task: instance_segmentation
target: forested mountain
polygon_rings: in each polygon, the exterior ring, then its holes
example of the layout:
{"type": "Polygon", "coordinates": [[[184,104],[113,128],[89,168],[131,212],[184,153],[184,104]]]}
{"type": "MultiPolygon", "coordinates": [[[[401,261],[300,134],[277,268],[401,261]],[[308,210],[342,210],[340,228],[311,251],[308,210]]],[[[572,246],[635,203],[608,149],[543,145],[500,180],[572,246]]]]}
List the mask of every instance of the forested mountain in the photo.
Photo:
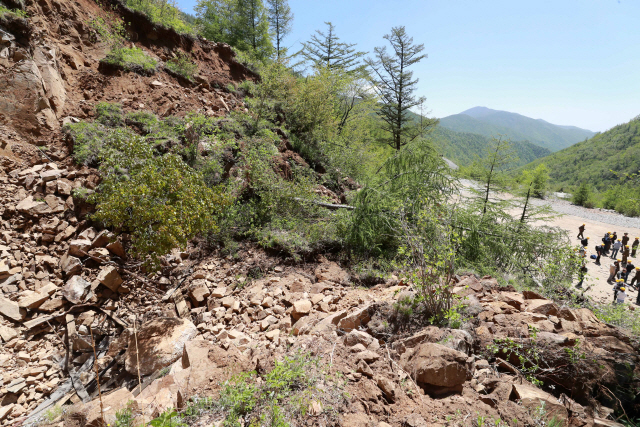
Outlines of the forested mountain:
{"type": "MultiPolygon", "coordinates": [[[[438,152],[445,157],[460,166],[465,166],[469,165],[478,157],[484,157],[486,154],[486,149],[490,144],[492,137],[470,132],[457,132],[442,126],[436,126],[434,130],[428,134],[427,138],[433,142],[438,152]]],[[[513,163],[514,167],[523,166],[537,159],[551,154],[551,151],[547,149],[526,141],[512,141],[513,151],[516,157],[513,163]]],[[[412,113],[411,114],[416,122],[420,120],[420,115],[412,113]]]]}
{"type": "Polygon", "coordinates": [[[458,132],[473,133],[491,137],[500,134],[509,138],[513,141],[527,141],[550,150],[554,152],[591,137],[596,134],[591,131],[571,126],[561,126],[552,124],[540,119],[534,119],[515,113],[490,109],[485,107],[474,107],[461,113],[445,117],[440,120],[441,126],[458,132]]]}
{"type": "Polygon", "coordinates": [[[640,115],[628,122],[614,127],[606,132],[598,134],[592,138],[538,160],[526,166],[526,170],[534,167],[543,162],[549,167],[551,182],[560,185],[577,185],[585,182],[602,191],[620,182],[617,174],[632,173],[637,173],[640,169],[640,115]]]}
{"type": "MultiPolygon", "coordinates": [[[[482,157],[486,155],[486,148],[490,145],[491,138],[486,136],[472,133],[460,132],[456,132],[439,125],[430,135],[430,139],[434,142],[438,151],[445,157],[453,161],[457,164],[463,166],[471,164],[477,157],[482,157]]],[[[549,150],[526,141],[513,141],[512,144],[514,152],[517,157],[513,162],[514,166],[521,166],[531,162],[539,158],[552,154],[549,150]]]]}

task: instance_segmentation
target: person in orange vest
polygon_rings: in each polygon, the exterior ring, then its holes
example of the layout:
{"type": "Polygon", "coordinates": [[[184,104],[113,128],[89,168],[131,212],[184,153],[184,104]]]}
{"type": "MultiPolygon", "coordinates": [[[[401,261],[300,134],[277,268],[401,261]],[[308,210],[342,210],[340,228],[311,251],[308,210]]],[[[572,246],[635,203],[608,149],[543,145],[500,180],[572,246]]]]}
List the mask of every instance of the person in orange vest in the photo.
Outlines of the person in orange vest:
{"type": "Polygon", "coordinates": [[[632,244],[632,251],[631,255],[632,257],[636,257],[636,252],[640,243],[640,238],[638,237],[637,236],[632,244]]]}
{"type": "Polygon", "coordinates": [[[585,224],[582,224],[579,228],[579,232],[577,236],[577,238],[582,239],[584,239],[583,232],[584,234],[585,228],[585,224]]]}

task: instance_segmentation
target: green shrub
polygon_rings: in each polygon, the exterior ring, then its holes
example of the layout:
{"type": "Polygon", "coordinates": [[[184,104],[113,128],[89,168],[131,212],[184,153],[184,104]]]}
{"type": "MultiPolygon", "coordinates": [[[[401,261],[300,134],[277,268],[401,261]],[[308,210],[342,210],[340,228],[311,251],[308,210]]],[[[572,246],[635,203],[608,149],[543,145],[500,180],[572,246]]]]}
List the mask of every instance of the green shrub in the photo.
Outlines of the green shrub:
{"type": "Polygon", "coordinates": [[[127,138],[116,138],[110,141],[109,151],[102,155],[100,170],[103,181],[89,200],[97,205],[94,219],[107,225],[129,231],[132,237],[133,253],[154,267],[158,266],[159,257],[178,247],[184,247],[188,240],[199,234],[217,229],[217,218],[228,203],[220,189],[211,189],[204,184],[201,174],[185,164],[178,155],[170,153],[158,156],[154,154],[152,145],[136,134],[127,138]]]}
{"type": "Polygon", "coordinates": [[[593,195],[592,190],[589,184],[583,181],[575,192],[573,196],[573,203],[582,206],[589,207],[593,207],[593,195]]]}
{"type": "Polygon", "coordinates": [[[185,21],[186,15],[182,13],[178,7],[178,3],[174,0],[125,0],[125,5],[131,9],[141,12],[148,16],[151,21],[155,24],[174,29],[176,32],[184,34],[195,34],[195,28],[185,21]]]}
{"type": "Polygon", "coordinates": [[[73,157],[77,163],[90,166],[97,166],[102,160],[112,149],[114,145],[123,140],[131,138],[133,134],[128,128],[107,128],[99,123],[79,122],[65,126],[65,130],[70,136],[73,141],[73,157]]]}
{"type": "Polygon", "coordinates": [[[95,108],[95,113],[96,117],[95,119],[97,122],[109,127],[118,127],[124,124],[123,114],[121,105],[116,103],[99,102],[95,108]]]}
{"type": "Polygon", "coordinates": [[[101,60],[101,63],[127,71],[135,72],[144,75],[150,75],[156,72],[157,68],[158,62],[147,54],[143,49],[135,47],[131,48],[123,47],[119,46],[112,49],[106,57],[101,60]]]}
{"type": "Polygon", "coordinates": [[[96,17],[86,22],[87,26],[91,29],[91,33],[90,37],[92,42],[104,42],[111,46],[119,46],[125,41],[126,35],[126,31],[123,19],[121,18],[112,19],[108,21],[101,17],[96,17]]]}
{"type": "Polygon", "coordinates": [[[10,9],[1,4],[0,5],[0,17],[5,16],[3,15],[7,14],[13,15],[20,18],[28,18],[28,14],[24,11],[19,9],[10,9]]]}
{"type": "Polygon", "coordinates": [[[131,112],[126,114],[125,119],[126,124],[137,128],[144,134],[149,134],[157,129],[159,125],[158,122],[158,118],[152,113],[148,111],[141,111],[137,112],[131,112]]]}
{"type": "Polygon", "coordinates": [[[190,59],[189,55],[179,52],[177,56],[171,59],[166,62],[166,68],[170,71],[192,82],[194,76],[198,69],[198,67],[196,63],[190,59]]]}

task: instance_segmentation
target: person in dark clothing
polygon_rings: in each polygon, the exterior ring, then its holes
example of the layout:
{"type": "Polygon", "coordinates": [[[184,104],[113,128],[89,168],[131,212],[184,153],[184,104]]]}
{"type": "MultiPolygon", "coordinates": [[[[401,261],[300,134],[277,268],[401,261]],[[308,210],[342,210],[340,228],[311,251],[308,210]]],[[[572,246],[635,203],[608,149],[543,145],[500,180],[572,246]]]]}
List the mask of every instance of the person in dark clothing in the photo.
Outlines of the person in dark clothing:
{"type": "Polygon", "coordinates": [[[604,244],[600,245],[597,245],[595,248],[597,255],[597,257],[595,263],[598,265],[600,265],[600,259],[604,252],[604,244]]]}
{"type": "Polygon", "coordinates": [[[582,285],[587,272],[588,272],[588,270],[585,264],[583,264],[579,271],[579,281],[577,285],[576,284],[576,288],[582,288],[582,285]]]}
{"type": "Polygon", "coordinates": [[[627,263],[630,252],[630,249],[628,245],[622,247],[622,263],[625,264],[627,263]]]}
{"type": "MultiPolygon", "coordinates": [[[[630,286],[637,288],[640,287],[640,267],[636,267],[634,276],[630,283],[630,286]]],[[[639,300],[640,298],[640,291],[639,293],[639,300]]]]}
{"type": "Polygon", "coordinates": [[[629,262],[626,266],[625,269],[626,267],[627,272],[624,278],[626,284],[629,277],[631,275],[635,268],[635,265],[629,262]]]}
{"type": "Polygon", "coordinates": [[[612,243],[618,240],[617,234],[618,233],[614,231],[611,237],[611,239],[612,243]]]}
{"type": "Polygon", "coordinates": [[[612,243],[611,240],[611,236],[612,235],[608,234],[603,238],[604,247],[605,251],[604,250],[605,255],[608,255],[612,243]]]}
{"type": "Polygon", "coordinates": [[[583,232],[584,234],[585,228],[585,224],[582,224],[579,228],[579,232],[577,236],[577,238],[582,239],[584,239],[583,232]]]}
{"type": "Polygon", "coordinates": [[[628,233],[624,233],[623,237],[621,238],[621,242],[623,246],[627,245],[630,239],[628,235],[628,233]]]}
{"type": "Polygon", "coordinates": [[[640,238],[636,237],[633,243],[632,244],[632,251],[631,256],[635,258],[638,247],[640,244],[640,238]]]}
{"type": "Polygon", "coordinates": [[[588,246],[589,237],[587,237],[581,240],[581,245],[585,247],[589,247],[588,246]]]}

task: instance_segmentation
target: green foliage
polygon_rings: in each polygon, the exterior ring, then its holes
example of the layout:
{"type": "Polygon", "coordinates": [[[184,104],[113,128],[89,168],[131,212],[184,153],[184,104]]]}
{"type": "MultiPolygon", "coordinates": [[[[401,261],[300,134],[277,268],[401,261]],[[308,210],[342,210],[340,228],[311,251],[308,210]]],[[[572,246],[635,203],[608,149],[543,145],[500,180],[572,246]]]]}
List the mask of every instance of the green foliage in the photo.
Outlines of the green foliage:
{"type": "Polygon", "coordinates": [[[79,122],[67,125],[64,130],[71,136],[74,144],[73,149],[73,157],[78,164],[82,164],[90,166],[97,166],[104,156],[110,151],[111,147],[121,141],[132,137],[133,133],[129,129],[123,128],[108,128],[98,123],[79,122]]]}
{"type": "Polygon", "coordinates": [[[626,304],[607,304],[595,303],[589,307],[600,320],[608,324],[611,324],[627,330],[631,332],[636,336],[640,336],[640,313],[636,310],[630,310],[626,304]]]}
{"type": "Polygon", "coordinates": [[[414,44],[413,39],[406,34],[404,26],[392,28],[391,33],[383,36],[391,44],[392,52],[388,53],[386,47],[378,47],[374,49],[375,59],[368,58],[366,62],[372,73],[371,82],[380,99],[381,105],[378,115],[382,121],[381,127],[385,133],[383,141],[396,150],[399,150],[410,142],[423,135],[429,129],[438,124],[436,119],[426,119],[416,122],[410,114],[410,110],[423,104],[426,98],[414,96],[417,88],[418,79],[413,80],[413,72],[408,69],[426,57],[422,52],[424,48],[423,44],[414,44]]]}
{"type": "Polygon", "coordinates": [[[115,415],[116,419],[115,423],[115,427],[134,427],[134,416],[131,401],[127,405],[127,406],[117,411],[115,415]]]}
{"type": "Polygon", "coordinates": [[[91,31],[91,38],[92,42],[102,42],[108,44],[109,46],[116,47],[121,46],[124,42],[126,38],[126,30],[123,19],[119,17],[110,17],[113,19],[106,20],[101,17],[94,17],[94,18],[86,22],[91,31]]]}
{"type": "Polygon", "coordinates": [[[542,198],[544,197],[546,192],[549,178],[549,169],[544,163],[540,163],[534,170],[524,170],[519,180],[523,187],[523,191],[530,193],[533,197],[542,198]]]}
{"type": "Polygon", "coordinates": [[[297,424],[306,414],[310,403],[314,400],[319,401],[323,404],[324,413],[330,417],[336,415],[329,404],[342,400],[340,392],[341,385],[337,379],[328,377],[324,370],[319,358],[312,357],[308,354],[299,352],[292,356],[286,356],[282,362],[276,361],[274,369],[259,379],[255,371],[236,375],[224,383],[220,395],[218,407],[225,415],[224,426],[255,425],[265,425],[286,427],[297,424]],[[320,381],[324,382],[324,387],[320,388],[316,386],[320,381]]]}
{"type": "Polygon", "coordinates": [[[590,208],[594,206],[593,200],[593,196],[591,186],[586,182],[582,182],[578,188],[573,195],[573,203],[590,208]]]}
{"type": "Polygon", "coordinates": [[[529,325],[529,337],[528,342],[517,341],[512,338],[506,338],[494,339],[494,344],[487,346],[487,348],[491,353],[496,354],[501,353],[508,360],[514,356],[518,359],[519,363],[517,367],[527,379],[534,385],[540,386],[544,383],[535,377],[540,372],[542,361],[542,354],[537,342],[537,337],[538,329],[529,325]]]}
{"type": "Polygon", "coordinates": [[[198,0],[195,10],[204,36],[210,40],[227,43],[241,51],[251,52],[261,60],[268,58],[273,50],[269,33],[269,23],[267,17],[267,12],[261,0],[198,0]]]}
{"type": "Polygon", "coordinates": [[[149,424],[153,427],[187,427],[187,424],[183,422],[182,417],[173,408],[169,408],[162,413],[155,419],[151,420],[149,424]]]}
{"type": "Polygon", "coordinates": [[[155,131],[160,127],[159,122],[157,117],[152,112],[146,111],[136,111],[127,113],[124,120],[127,125],[132,126],[136,128],[145,135],[149,134],[155,131]]]}
{"type": "Polygon", "coordinates": [[[269,27],[272,35],[275,46],[276,59],[278,60],[286,55],[287,49],[281,45],[283,40],[291,31],[292,27],[293,15],[287,0],[267,0],[267,7],[269,27]]]}
{"type": "Polygon", "coordinates": [[[94,219],[107,225],[131,231],[134,254],[157,265],[158,257],[167,253],[174,247],[184,247],[189,239],[198,234],[216,230],[216,218],[228,202],[219,189],[211,189],[204,184],[201,174],[186,165],[178,155],[170,154],[155,156],[151,145],[137,135],[129,138],[119,138],[111,141],[112,154],[103,156],[100,170],[103,180],[98,191],[90,197],[90,201],[96,204],[94,219]]]}
{"type": "Polygon", "coordinates": [[[550,156],[526,166],[526,169],[534,169],[538,163],[543,162],[550,168],[550,182],[557,187],[569,190],[574,182],[587,183],[597,190],[604,191],[618,184],[624,184],[633,182],[632,174],[637,173],[639,169],[637,159],[640,155],[640,115],[627,123],[616,126],[603,133],[599,133],[587,140],[555,153],[550,156]]]}
{"type": "Polygon", "coordinates": [[[5,15],[12,15],[19,18],[28,18],[28,14],[24,11],[19,9],[10,9],[5,6],[1,4],[0,5],[0,17],[1,17],[5,15]]]}
{"type": "Polygon", "coordinates": [[[95,108],[95,119],[97,122],[109,127],[115,127],[122,126],[124,122],[123,114],[121,105],[116,103],[99,102],[95,108]]]}
{"type": "Polygon", "coordinates": [[[135,72],[144,75],[151,75],[157,71],[158,62],[146,53],[143,49],[136,47],[129,48],[121,46],[113,48],[101,62],[102,63],[127,71],[135,72]]]}
{"type": "Polygon", "coordinates": [[[197,64],[186,54],[182,52],[179,52],[176,57],[171,59],[167,61],[165,66],[172,72],[181,76],[189,81],[193,80],[193,78],[198,69],[197,64]]]}
{"type": "MultiPolygon", "coordinates": [[[[44,420],[48,423],[52,423],[56,420],[63,415],[64,411],[62,406],[58,405],[55,405],[49,409],[45,412],[43,416],[44,420]]],[[[0,14],[1,12],[1,7],[3,6],[0,6],[0,14]]]]}
{"type": "Polygon", "coordinates": [[[355,48],[356,44],[342,42],[336,34],[334,25],[330,22],[325,22],[327,29],[326,33],[318,30],[312,36],[310,40],[302,43],[303,47],[298,54],[300,55],[313,66],[317,68],[325,68],[331,70],[339,70],[351,74],[364,71],[360,59],[367,53],[358,51],[355,48]]]}
{"type": "Polygon", "coordinates": [[[124,3],[129,8],[143,13],[148,16],[151,21],[155,24],[170,28],[181,34],[195,34],[196,30],[194,26],[187,22],[187,17],[178,7],[178,2],[175,0],[125,0],[124,3]]]}

